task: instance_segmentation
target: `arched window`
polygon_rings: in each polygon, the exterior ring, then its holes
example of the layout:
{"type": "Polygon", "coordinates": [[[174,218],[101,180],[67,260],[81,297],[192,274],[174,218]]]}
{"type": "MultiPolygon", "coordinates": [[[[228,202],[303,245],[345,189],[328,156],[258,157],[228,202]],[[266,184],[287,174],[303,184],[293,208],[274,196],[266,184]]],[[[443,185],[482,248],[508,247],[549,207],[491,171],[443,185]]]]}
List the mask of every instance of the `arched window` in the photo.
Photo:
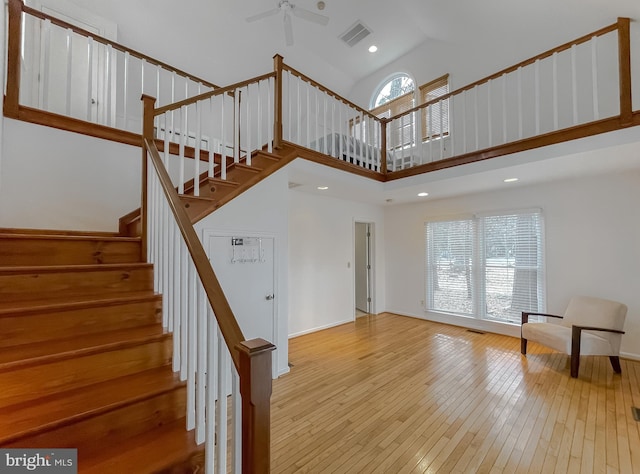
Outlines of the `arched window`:
{"type": "Polygon", "coordinates": [[[408,75],[404,73],[398,73],[390,78],[379,87],[373,96],[371,104],[371,109],[377,108],[406,94],[411,93],[415,90],[415,84],[412,78],[408,75]]]}

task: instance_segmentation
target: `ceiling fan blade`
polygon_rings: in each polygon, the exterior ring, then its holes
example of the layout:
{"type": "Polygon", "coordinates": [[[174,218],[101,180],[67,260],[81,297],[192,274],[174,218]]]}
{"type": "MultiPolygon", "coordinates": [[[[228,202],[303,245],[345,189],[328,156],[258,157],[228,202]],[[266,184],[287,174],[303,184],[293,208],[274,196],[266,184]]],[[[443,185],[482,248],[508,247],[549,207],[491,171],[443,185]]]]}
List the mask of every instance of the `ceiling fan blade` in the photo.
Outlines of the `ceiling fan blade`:
{"type": "Polygon", "coordinates": [[[287,46],[292,46],[294,41],[293,38],[293,31],[291,18],[289,14],[285,12],[283,22],[284,23],[285,41],[287,46]]]}
{"type": "Polygon", "coordinates": [[[300,7],[291,5],[292,11],[294,15],[305,20],[313,22],[319,24],[323,25],[327,25],[329,21],[329,17],[315,13],[300,7]]]}
{"type": "Polygon", "coordinates": [[[253,22],[261,19],[264,18],[278,14],[280,11],[279,7],[274,9],[270,10],[245,18],[247,22],[253,22]]]}

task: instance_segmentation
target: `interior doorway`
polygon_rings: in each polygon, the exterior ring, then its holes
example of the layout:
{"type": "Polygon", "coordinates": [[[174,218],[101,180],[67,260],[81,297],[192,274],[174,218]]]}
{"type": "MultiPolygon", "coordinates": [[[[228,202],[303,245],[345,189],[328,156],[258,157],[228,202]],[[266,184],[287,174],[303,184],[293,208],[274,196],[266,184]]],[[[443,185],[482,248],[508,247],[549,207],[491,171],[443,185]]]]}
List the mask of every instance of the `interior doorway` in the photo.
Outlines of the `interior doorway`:
{"type": "Polygon", "coordinates": [[[372,234],[373,224],[365,222],[355,222],[354,237],[355,246],[354,251],[355,259],[354,257],[355,301],[355,307],[354,309],[356,317],[366,315],[373,312],[372,277],[373,271],[372,252],[373,236],[372,234]]]}

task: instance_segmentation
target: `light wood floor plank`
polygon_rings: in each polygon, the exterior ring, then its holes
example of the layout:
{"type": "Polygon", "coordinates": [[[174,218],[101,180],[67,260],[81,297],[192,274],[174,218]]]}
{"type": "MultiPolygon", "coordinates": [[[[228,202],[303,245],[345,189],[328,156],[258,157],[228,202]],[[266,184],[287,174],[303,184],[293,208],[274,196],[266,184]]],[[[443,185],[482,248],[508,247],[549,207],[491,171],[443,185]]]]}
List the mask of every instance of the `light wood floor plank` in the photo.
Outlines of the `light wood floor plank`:
{"type": "Polygon", "coordinates": [[[360,317],[355,322],[289,340],[291,372],[274,381],[272,404],[272,472],[277,473],[519,473],[629,473],[640,472],[640,423],[633,420],[630,406],[640,406],[640,361],[622,360],[623,375],[614,375],[607,357],[582,357],[579,379],[569,377],[568,356],[531,343],[526,358],[519,353],[519,339],[491,334],[477,334],[462,328],[388,314],[360,317]]]}

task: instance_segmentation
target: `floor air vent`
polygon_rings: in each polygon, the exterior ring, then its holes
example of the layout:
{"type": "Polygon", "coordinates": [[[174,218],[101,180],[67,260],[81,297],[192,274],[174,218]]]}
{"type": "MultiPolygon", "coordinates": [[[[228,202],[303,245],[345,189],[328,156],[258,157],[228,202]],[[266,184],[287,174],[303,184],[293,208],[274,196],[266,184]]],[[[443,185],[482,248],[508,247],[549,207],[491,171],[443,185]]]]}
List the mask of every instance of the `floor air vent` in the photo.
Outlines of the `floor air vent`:
{"type": "Polygon", "coordinates": [[[473,329],[468,329],[467,331],[472,333],[479,334],[485,334],[485,332],[479,330],[473,329]]]}
{"type": "Polygon", "coordinates": [[[344,33],[339,38],[351,47],[358,43],[372,32],[360,21],[358,21],[353,25],[344,33]]]}

